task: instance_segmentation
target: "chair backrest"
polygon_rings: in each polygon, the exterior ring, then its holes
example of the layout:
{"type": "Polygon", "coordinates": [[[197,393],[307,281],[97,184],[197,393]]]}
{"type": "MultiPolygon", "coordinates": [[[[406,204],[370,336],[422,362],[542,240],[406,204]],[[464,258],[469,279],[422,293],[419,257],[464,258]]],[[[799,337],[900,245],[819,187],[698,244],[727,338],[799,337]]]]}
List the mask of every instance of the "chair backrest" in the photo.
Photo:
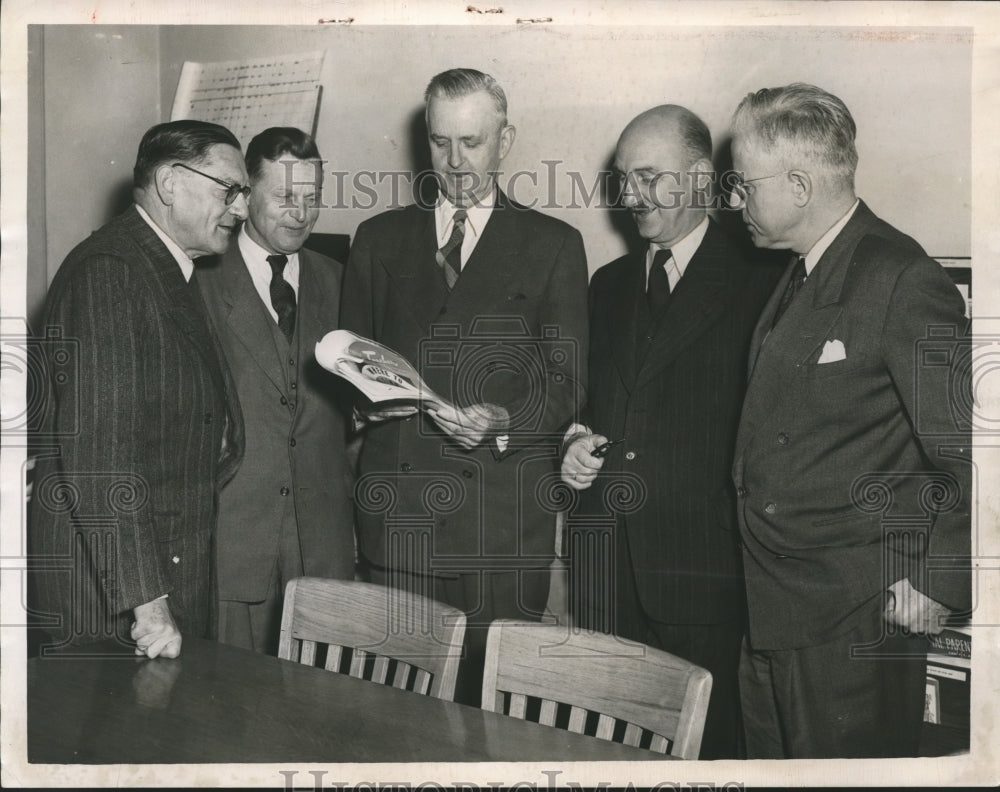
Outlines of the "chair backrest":
{"type": "Polygon", "coordinates": [[[283,609],[278,657],[310,665],[320,665],[326,669],[452,701],[467,619],[462,611],[416,594],[369,583],[303,577],[294,579],[287,584],[283,609]]]}
{"type": "Polygon", "coordinates": [[[653,750],[685,759],[698,758],[712,683],[710,672],[669,653],[603,633],[577,632],[568,626],[506,620],[493,621],[488,632],[482,698],[483,709],[653,750]]]}

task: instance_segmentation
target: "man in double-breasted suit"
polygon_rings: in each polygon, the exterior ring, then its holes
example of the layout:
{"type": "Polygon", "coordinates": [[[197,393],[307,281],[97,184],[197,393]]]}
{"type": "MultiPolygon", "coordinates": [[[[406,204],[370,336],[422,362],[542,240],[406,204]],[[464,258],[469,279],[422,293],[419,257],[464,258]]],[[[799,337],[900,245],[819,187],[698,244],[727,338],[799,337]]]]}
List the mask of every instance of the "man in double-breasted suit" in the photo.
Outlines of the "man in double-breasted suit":
{"type": "Polygon", "coordinates": [[[345,440],[346,427],[341,407],[342,383],[315,362],[314,345],[338,324],[342,265],[302,247],[318,219],[323,166],[313,138],[296,128],[274,127],[261,132],[249,142],[245,158],[251,186],[247,219],[235,242],[224,255],[200,268],[198,281],[237,386],[246,426],[246,453],[240,469],[220,498],[218,542],[220,640],[273,655],[277,650],[284,585],[293,577],[304,575],[351,580],[354,573],[354,536],[345,440]]]}
{"type": "Polygon", "coordinates": [[[46,299],[44,326],[66,344],[49,344],[45,370],[50,379],[40,439],[59,446],[38,461],[29,521],[30,551],[40,570],[35,577],[38,611],[59,617],[51,632],[60,642],[80,644],[101,639],[135,640],[136,655],[177,657],[184,635],[212,636],[213,547],[219,491],[237,469],[242,453],[242,419],[233,384],[196,289],[192,287],[193,258],[225,251],[235,226],[246,216],[247,177],[238,141],[222,126],[195,121],[177,121],[152,127],[141,140],[134,172],[135,205],[73,249],[58,271],[46,299]]]}
{"type": "Polygon", "coordinates": [[[940,631],[944,616],[971,608],[969,571],[971,466],[969,440],[969,350],[963,301],[943,269],[912,239],[876,217],[854,194],[855,122],[842,100],[814,86],[798,84],[748,94],[734,116],[733,165],[741,177],[733,196],[757,246],[792,250],[796,256],[761,316],[750,350],[748,389],[740,424],[733,471],[738,497],[749,612],[749,635],[739,673],[750,758],[912,756],[918,751],[924,701],[925,659],[909,634],[940,631]]]}
{"type": "Polygon", "coordinates": [[[496,173],[514,140],[514,128],[507,124],[505,94],[492,77],[471,69],[455,69],[435,77],[428,88],[426,113],[431,155],[442,193],[435,207],[412,206],[383,213],[359,226],[345,276],[342,326],[395,349],[415,364],[432,390],[456,406],[414,414],[369,411],[356,492],[361,552],[372,566],[374,579],[415,587],[468,613],[466,658],[460,668],[456,700],[478,705],[486,629],[493,618],[538,618],[545,606],[554,547],[555,505],[546,501],[555,474],[559,436],[582,399],[586,341],[586,265],[580,233],[563,223],[516,205],[496,186],[496,173]]]}
{"type": "Polygon", "coordinates": [[[743,582],[735,520],[735,498],[729,474],[745,379],[745,358],[755,321],[774,284],[774,273],[750,262],[706,213],[708,189],[713,170],[711,136],[703,121],[683,107],[668,104],[645,111],[627,125],[616,146],[615,166],[622,183],[622,204],[632,214],[645,246],[597,270],[590,285],[590,365],[586,421],[569,440],[562,468],[566,484],[580,491],[580,502],[569,518],[574,610],[577,622],[664,649],[707,668],[713,675],[713,689],[700,757],[706,759],[736,757],[740,724],[736,675],[744,621],[743,582]],[[620,440],[603,459],[590,453],[609,439],[620,440]]]}

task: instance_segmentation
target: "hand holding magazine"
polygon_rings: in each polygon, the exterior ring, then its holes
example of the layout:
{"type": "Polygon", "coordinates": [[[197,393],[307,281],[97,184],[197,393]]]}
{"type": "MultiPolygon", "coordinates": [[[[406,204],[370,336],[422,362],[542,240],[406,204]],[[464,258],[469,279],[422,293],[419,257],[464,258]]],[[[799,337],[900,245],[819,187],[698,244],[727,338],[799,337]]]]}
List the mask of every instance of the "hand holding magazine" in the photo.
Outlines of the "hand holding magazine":
{"type": "Polygon", "coordinates": [[[315,346],[316,361],[327,370],[349,381],[371,401],[376,404],[393,401],[414,402],[422,409],[433,411],[453,407],[450,403],[433,392],[423,381],[416,369],[401,355],[389,348],[346,330],[337,330],[327,333],[315,346]]]}

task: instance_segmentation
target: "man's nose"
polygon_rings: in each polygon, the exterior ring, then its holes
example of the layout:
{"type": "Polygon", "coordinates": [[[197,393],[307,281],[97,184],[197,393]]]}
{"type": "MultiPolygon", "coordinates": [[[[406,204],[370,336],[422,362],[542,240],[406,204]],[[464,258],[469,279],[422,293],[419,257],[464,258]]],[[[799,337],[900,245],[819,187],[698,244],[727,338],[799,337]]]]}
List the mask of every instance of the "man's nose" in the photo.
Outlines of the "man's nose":
{"type": "Polygon", "coordinates": [[[621,202],[624,207],[629,209],[634,208],[640,205],[640,201],[632,189],[632,188],[627,185],[623,188],[621,195],[621,202]]]}
{"type": "Polygon", "coordinates": [[[452,169],[458,169],[462,164],[464,160],[464,156],[459,145],[453,145],[449,147],[448,164],[452,169]]]}
{"type": "Polygon", "coordinates": [[[295,221],[300,223],[305,222],[308,214],[308,207],[305,199],[300,199],[294,203],[290,211],[292,217],[295,221]]]}
{"type": "Polygon", "coordinates": [[[248,206],[247,199],[241,192],[229,207],[230,213],[240,220],[245,220],[248,216],[248,206]]]}

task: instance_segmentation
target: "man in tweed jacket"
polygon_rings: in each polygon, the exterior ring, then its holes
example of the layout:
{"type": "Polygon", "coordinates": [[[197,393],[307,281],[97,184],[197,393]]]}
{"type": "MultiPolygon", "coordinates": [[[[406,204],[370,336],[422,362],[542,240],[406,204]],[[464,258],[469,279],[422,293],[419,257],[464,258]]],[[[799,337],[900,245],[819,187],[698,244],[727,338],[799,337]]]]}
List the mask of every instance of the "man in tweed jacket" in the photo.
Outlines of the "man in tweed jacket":
{"type": "Polygon", "coordinates": [[[136,655],[177,657],[184,634],[209,637],[212,631],[212,552],[219,490],[237,469],[242,453],[242,417],[225,362],[207,322],[197,288],[192,288],[193,258],[226,251],[233,227],[246,216],[247,176],[237,140],[223,126],[181,120],[152,127],[140,143],[134,174],[135,205],[73,249],[58,271],[47,297],[43,321],[49,335],[58,334],[79,358],[77,379],[58,376],[63,360],[55,353],[45,359],[49,386],[40,436],[61,438],[38,462],[35,494],[29,519],[30,548],[38,566],[35,577],[36,606],[57,646],[113,638],[135,646],[136,655]]]}

